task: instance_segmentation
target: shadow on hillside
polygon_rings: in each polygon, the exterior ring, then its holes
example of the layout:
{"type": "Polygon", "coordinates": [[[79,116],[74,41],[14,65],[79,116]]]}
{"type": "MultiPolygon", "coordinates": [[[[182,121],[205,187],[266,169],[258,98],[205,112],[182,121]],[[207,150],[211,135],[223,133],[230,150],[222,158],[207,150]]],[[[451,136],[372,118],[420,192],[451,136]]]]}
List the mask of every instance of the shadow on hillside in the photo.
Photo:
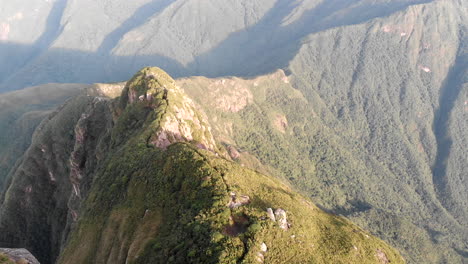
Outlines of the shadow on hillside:
{"type": "Polygon", "coordinates": [[[2,75],[4,68],[0,66],[0,79],[2,84],[10,77],[9,75],[33,61],[45,51],[50,48],[53,43],[62,32],[63,28],[61,22],[68,0],[57,0],[52,6],[47,18],[45,28],[43,32],[36,41],[29,46],[19,46],[4,50],[0,45],[0,55],[5,61],[8,66],[5,73],[2,75]]]}
{"type": "Polygon", "coordinates": [[[117,45],[120,40],[125,34],[138,27],[142,25],[146,22],[153,16],[158,13],[162,11],[172,3],[175,2],[172,0],[164,0],[160,1],[153,1],[146,4],[142,6],[128,19],[117,28],[108,35],[106,37],[103,42],[100,46],[97,51],[98,54],[110,54],[113,48],[117,45]]]}
{"type": "Polygon", "coordinates": [[[432,2],[428,0],[406,1],[395,1],[384,3],[362,4],[358,1],[340,0],[331,0],[323,2],[305,13],[294,22],[284,25],[288,17],[296,7],[298,2],[290,1],[278,1],[272,9],[256,24],[249,28],[232,34],[217,46],[206,53],[196,57],[194,62],[188,66],[189,72],[210,77],[216,77],[229,75],[244,76],[254,76],[269,73],[279,68],[285,68],[298,52],[302,44],[303,38],[311,34],[341,26],[359,24],[375,18],[390,15],[411,5],[432,2]]]}
{"type": "Polygon", "coordinates": [[[454,198],[448,181],[447,168],[453,142],[450,133],[450,121],[455,103],[463,88],[463,83],[465,83],[467,78],[465,75],[468,68],[468,55],[464,54],[457,57],[455,63],[450,70],[442,87],[439,102],[439,108],[436,109],[433,126],[433,130],[437,145],[437,150],[434,164],[432,169],[433,179],[433,183],[440,202],[461,224],[457,216],[460,206],[457,206],[457,199],[454,198]]]}
{"type": "Polygon", "coordinates": [[[373,209],[372,205],[371,204],[361,200],[355,199],[347,202],[347,206],[342,206],[334,208],[330,208],[326,207],[319,203],[315,203],[316,206],[323,211],[330,214],[343,216],[348,217],[351,215],[358,213],[363,213],[372,209],[373,209]]]}
{"type": "MultiPolygon", "coordinates": [[[[162,68],[174,77],[188,76],[184,66],[173,59],[160,55],[109,56],[90,52],[66,49],[51,49],[41,55],[40,60],[34,62],[26,65],[15,72],[8,68],[0,70],[0,92],[15,90],[30,86],[53,82],[58,83],[82,83],[113,82],[126,81],[136,72],[144,66],[157,66],[162,68]]],[[[5,64],[15,64],[17,59],[27,56],[31,46],[26,45],[7,43],[9,44],[0,44],[1,55],[4,54],[11,54],[5,57],[5,64]]]]}
{"type": "Polygon", "coordinates": [[[61,30],[60,21],[67,0],[59,0],[52,10],[48,19],[47,30],[36,43],[29,45],[10,43],[0,43],[0,56],[8,67],[0,67],[0,91],[16,90],[28,86],[52,82],[70,82],[85,83],[123,81],[129,79],[133,73],[145,66],[153,65],[161,67],[174,77],[182,77],[194,75],[213,77],[232,75],[248,77],[269,73],[279,68],[285,69],[298,52],[303,40],[307,35],[343,25],[359,24],[374,18],[389,15],[410,5],[429,2],[429,0],[395,1],[384,3],[362,4],[358,1],[340,0],[325,1],[305,13],[298,19],[291,23],[284,25],[285,21],[297,6],[297,2],[285,1],[278,1],[258,23],[244,30],[233,33],[216,47],[196,57],[187,67],[177,61],[160,54],[148,55],[117,56],[110,53],[124,34],[137,26],[144,24],[151,16],[164,10],[173,1],[167,0],[148,3],[140,8],[122,25],[107,36],[96,52],[62,49],[48,49],[61,30]]]}

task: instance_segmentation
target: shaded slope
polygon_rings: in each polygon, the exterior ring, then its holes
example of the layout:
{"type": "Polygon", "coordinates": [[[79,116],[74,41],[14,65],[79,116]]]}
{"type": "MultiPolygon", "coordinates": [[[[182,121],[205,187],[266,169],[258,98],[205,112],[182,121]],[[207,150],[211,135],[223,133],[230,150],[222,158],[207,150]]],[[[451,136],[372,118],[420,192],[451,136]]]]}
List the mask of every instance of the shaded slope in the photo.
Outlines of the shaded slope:
{"type": "Polygon", "coordinates": [[[150,2],[138,8],[132,16],[125,21],[116,29],[107,35],[98,48],[96,52],[100,54],[110,54],[114,48],[122,38],[127,33],[133,29],[138,27],[145,23],[150,17],[155,15],[163,10],[173,2],[173,0],[162,0],[160,1],[156,1],[150,2]]]}
{"type": "Polygon", "coordinates": [[[76,159],[82,158],[80,150],[88,155],[86,162],[89,168],[95,166],[100,154],[93,149],[103,140],[102,135],[109,124],[105,116],[110,114],[106,109],[106,102],[95,97],[91,97],[84,94],[73,99],[67,103],[67,107],[63,107],[51,114],[36,128],[31,144],[20,163],[11,174],[11,180],[6,191],[2,196],[2,204],[0,224],[0,242],[5,244],[9,247],[24,247],[31,251],[41,262],[52,263],[60,251],[62,240],[66,237],[67,229],[67,218],[70,213],[68,209],[77,207],[77,202],[69,197],[75,180],[72,176],[74,170],[70,167],[73,160],[72,154],[76,155],[76,159]],[[86,130],[89,135],[94,138],[87,142],[83,149],[78,149],[74,153],[75,133],[79,133],[81,129],[86,130]],[[94,122],[98,122],[100,118],[103,122],[98,126],[88,127],[94,122]]]}
{"type": "Polygon", "coordinates": [[[371,4],[367,1],[348,1],[339,0],[335,1],[313,1],[314,5],[310,7],[298,18],[291,19],[291,14],[305,2],[287,2],[278,1],[272,9],[262,17],[258,23],[241,31],[232,34],[217,46],[195,58],[193,64],[189,64],[189,72],[193,74],[214,77],[229,75],[242,76],[254,76],[268,73],[280,68],[285,69],[289,63],[297,54],[303,38],[311,34],[330,29],[338,26],[359,24],[378,17],[383,17],[399,11],[411,5],[426,3],[430,1],[375,1],[371,4]],[[225,61],[230,61],[229,65],[223,65],[225,61]]]}
{"type": "MultiPolygon", "coordinates": [[[[461,213],[466,211],[467,206],[466,201],[468,197],[463,197],[463,193],[466,188],[466,184],[455,185],[448,183],[459,177],[458,175],[463,175],[462,168],[467,163],[461,160],[456,170],[450,171],[448,167],[449,158],[453,158],[452,151],[459,152],[454,155],[459,155],[464,152],[466,153],[466,147],[460,146],[453,147],[453,141],[450,134],[450,125],[454,123],[451,118],[454,113],[454,108],[458,98],[462,98],[462,91],[467,80],[468,60],[468,54],[461,53],[457,58],[449,72],[441,90],[441,94],[437,111],[435,112],[433,129],[437,144],[437,152],[432,170],[434,187],[441,202],[450,212],[458,218],[463,218],[467,214],[461,213]],[[451,172],[456,175],[450,175],[451,172]]],[[[463,121],[455,122],[455,125],[463,126],[463,121]]]]}
{"type": "Polygon", "coordinates": [[[72,84],[52,84],[29,88],[20,91],[8,93],[0,95],[0,189],[3,189],[3,183],[7,180],[7,176],[10,170],[26,150],[31,142],[32,135],[37,126],[47,116],[59,105],[69,98],[75,96],[80,93],[82,88],[87,87],[86,85],[72,84]]]}
{"type": "MultiPolygon", "coordinates": [[[[30,50],[28,50],[26,54],[22,54],[19,59],[18,57],[19,62],[10,57],[13,61],[15,66],[9,65],[14,69],[9,69],[18,72],[23,67],[29,63],[34,63],[35,59],[52,47],[53,43],[59,36],[63,32],[62,18],[63,14],[69,0],[58,0],[53,3],[51,8],[46,21],[45,22],[45,29],[36,41],[32,45],[30,50]]],[[[8,82],[8,79],[12,76],[5,76],[6,78],[1,82],[8,82]]]]}

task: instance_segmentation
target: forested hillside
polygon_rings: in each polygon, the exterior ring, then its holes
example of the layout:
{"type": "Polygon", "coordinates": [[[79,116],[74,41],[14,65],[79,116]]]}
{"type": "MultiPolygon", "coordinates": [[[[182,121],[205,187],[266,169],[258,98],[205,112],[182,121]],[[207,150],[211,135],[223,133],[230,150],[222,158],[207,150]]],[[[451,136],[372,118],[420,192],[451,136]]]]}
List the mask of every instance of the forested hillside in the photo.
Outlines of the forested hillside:
{"type": "Polygon", "coordinates": [[[210,126],[203,113],[163,70],[156,68],[144,68],[125,85],[98,85],[85,89],[47,117],[36,129],[31,144],[22,159],[12,171],[12,177],[2,198],[0,210],[0,246],[8,242],[11,247],[26,247],[43,263],[302,263],[406,263],[397,251],[346,219],[323,211],[279,180],[244,167],[230,160],[224,148],[213,137],[210,126]]]}
{"type": "MultiPolygon", "coordinates": [[[[468,129],[467,4],[461,0],[412,1],[360,0],[236,1],[170,0],[106,1],[36,1],[29,3],[6,1],[0,2],[0,56],[4,62],[0,67],[0,92],[51,82],[72,82],[83,83],[124,81],[144,65],[157,65],[179,79],[175,81],[208,116],[214,135],[234,160],[246,166],[280,178],[309,197],[322,208],[336,214],[342,214],[397,247],[410,263],[466,263],[468,256],[468,129]],[[23,34],[34,25],[39,30],[23,34]]],[[[28,113],[20,104],[6,106],[2,100],[0,128],[8,132],[1,138],[2,178],[6,175],[29,144],[28,137],[45,114],[33,112],[18,119],[19,114],[28,113]],[[24,129],[17,124],[30,118],[37,121],[24,123],[24,129]],[[18,131],[19,127],[21,137],[11,140],[18,131]]],[[[51,110],[64,96],[51,103],[36,109],[51,110]]]]}
{"type": "Polygon", "coordinates": [[[30,145],[33,132],[41,121],[54,111],[59,105],[63,104],[65,100],[80,93],[82,88],[86,87],[89,85],[69,84],[49,84],[0,95],[0,189],[3,189],[4,183],[8,177],[8,173],[30,145]]]}

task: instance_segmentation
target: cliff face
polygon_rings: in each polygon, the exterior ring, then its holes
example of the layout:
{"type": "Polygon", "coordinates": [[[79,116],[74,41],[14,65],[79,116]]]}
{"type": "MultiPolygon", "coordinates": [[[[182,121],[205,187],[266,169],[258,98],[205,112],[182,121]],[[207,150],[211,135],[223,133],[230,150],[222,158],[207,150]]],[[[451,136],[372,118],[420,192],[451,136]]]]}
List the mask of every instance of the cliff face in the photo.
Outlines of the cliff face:
{"type": "Polygon", "coordinates": [[[89,87],[88,85],[72,84],[50,84],[32,87],[23,90],[0,95],[0,189],[4,188],[4,182],[8,180],[8,174],[14,166],[16,162],[25,152],[31,143],[32,134],[41,121],[45,118],[58,106],[62,104],[68,99],[81,93],[83,88],[89,87]]]}
{"type": "Polygon", "coordinates": [[[31,145],[24,155],[21,161],[11,174],[11,181],[2,198],[3,202],[0,223],[2,227],[1,240],[30,249],[43,262],[50,262],[59,254],[61,245],[66,234],[69,221],[75,217],[75,211],[79,205],[77,201],[86,190],[86,184],[90,186],[92,173],[106,147],[106,131],[110,126],[112,121],[110,109],[108,105],[109,101],[100,97],[81,94],[71,100],[51,114],[36,128],[31,145]]]}
{"type": "Polygon", "coordinates": [[[343,218],[325,213],[281,182],[243,167],[225,158],[231,151],[215,141],[206,114],[199,109],[164,71],[156,68],[145,68],[136,74],[125,86],[95,86],[70,100],[45,119],[35,131],[32,143],[21,162],[12,174],[12,180],[3,198],[0,220],[0,241],[8,241],[15,246],[28,248],[43,263],[186,263],[273,263],[314,261],[318,263],[399,263],[403,261],[395,250],[343,218]],[[119,98],[111,98],[121,89],[122,93],[119,98]]]}

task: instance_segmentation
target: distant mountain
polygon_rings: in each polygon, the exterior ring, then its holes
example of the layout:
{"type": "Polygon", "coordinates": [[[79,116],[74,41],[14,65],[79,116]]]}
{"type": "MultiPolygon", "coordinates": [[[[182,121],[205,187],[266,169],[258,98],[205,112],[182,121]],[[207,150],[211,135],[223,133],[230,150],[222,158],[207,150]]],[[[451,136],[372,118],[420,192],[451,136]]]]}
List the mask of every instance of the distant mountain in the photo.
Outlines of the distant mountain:
{"type": "MultiPolygon", "coordinates": [[[[466,263],[468,256],[468,172],[467,145],[468,141],[467,28],[467,4],[460,0],[414,1],[352,0],[304,1],[131,1],[41,1],[26,4],[9,1],[0,2],[0,57],[5,60],[0,69],[0,90],[5,91],[51,82],[71,82],[84,83],[124,81],[144,65],[158,65],[177,78],[176,82],[207,116],[217,142],[231,154],[231,159],[263,173],[276,176],[308,196],[324,210],[343,215],[399,249],[409,263],[466,263]],[[24,35],[33,25],[41,30],[24,35]],[[201,75],[209,77],[188,77],[192,75],[201,75]]],[[[25,129],[11,129],[9,124],[23,124],[19,115],[28,112],[17,103],[17,110],[5,110],[5,119],[0,119],[0,128],[8,130],[0,154],[4,160],[0,176],[13,175],[15,163],[29,145],[28,138],[36,126],[46,115],[36,115],[25,129]]],[[[49,110],[60,104],[58,99],[46,107],[38,104],[36,110],[49,110]]]]}
{"type": "Polygon", "coordinates": [[[43,263],[53,263],[58,256],[58,263],[300,263],[308,262],[325,263],[404,263],[398,252],[344,218],[326,213],[276,179],[251,170],[231,161],[225,148],[216,141],[211,133],[211,128],[204,115],[165,72],[157,68],[145,68],[134,76],[122,90],[121,86],[101,85],[88,88],[47,117],[36,129],[31,145],[18,165],[13,171],[12,179],[3,198],[0,219],[0,241],[7,241],[14,246],[24,245],[43,263]],[[123,95],[114,99],[117,91],[123,95]]]}
{"type": "Polygon", "coordinates": [[[0,56],[5,61],[0,68],[0,91],[11,90],[51,82],[70,82],[85,83],[123,81],[131,77],[131,73],[147,65],[160,65],[175,77],[198,75],[214,77],[223,75],[252,76],[266,73],[288,66],[290,60],[295,57],[305,37],[336,27],[352,24],[358,24],[403,10],[412,5],[431,2],[427,0],[380,0],[376,1],[360,0],[342,0],[322,1],[318,0],[288,1],[269,0],[257,1],[146,0],[130,1],[106,1],[32,0],[27,2],[3,1],[0,5],[0,56]]]}

